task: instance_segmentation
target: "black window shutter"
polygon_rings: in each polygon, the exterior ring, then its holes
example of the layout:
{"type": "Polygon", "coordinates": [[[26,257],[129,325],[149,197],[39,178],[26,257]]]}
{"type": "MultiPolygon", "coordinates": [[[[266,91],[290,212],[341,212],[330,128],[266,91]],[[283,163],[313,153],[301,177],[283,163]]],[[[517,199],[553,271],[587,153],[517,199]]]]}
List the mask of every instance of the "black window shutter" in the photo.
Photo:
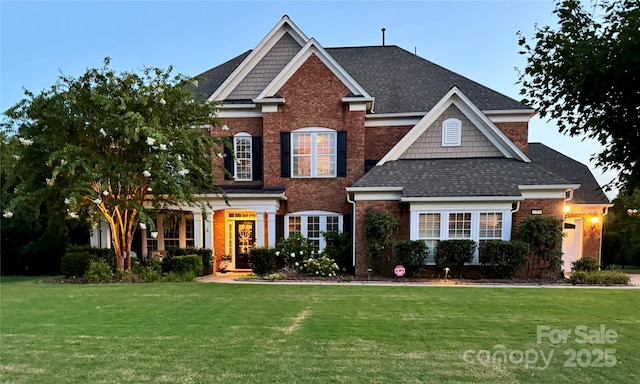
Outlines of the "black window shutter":
{"type": "Polygon", "coordinates": [[[338,131],[337,134],[337,177],[347,177],[347,131],[338,131]]]}
{"type": "Polygon", "coordinates": [[[262,137],[258,136],[254,136],[252,139],[252,157],[253,165],[252,163],[253,180],[262,180],[262,137]]]}
{"type": "Polygon", "coordinates": [[[343,232],[346,233],[352,233],[353,216],[349,214],[350,215],[343,215],[343,232]]]}
{"type": "Polygon", "coordinates": [[[281,142],[281,177],[285,177],[287,178],[291,177],[290,160],[291,162],[290,155],[290,147],[291,149],[290,140],[290,132],[281,132],[280,136],[281,142]]]}
{"type": "MultiPolygon", "coordinates": [[[[234,173],[234,159],[232,149],[225,145],[224,150],[224,167],[228,173],[225,173],[225,180],[231,180],[234,173]]],[[[233,149],[234,143],[234,139],[231,135],[228,139],[230,143],[233,149]]]]}
{"type": "Polygon", "coordinates": [[[281,238],[282,240],[284,237],[284,215],[276,215],[276,241],[279,242],[281,238]]]}

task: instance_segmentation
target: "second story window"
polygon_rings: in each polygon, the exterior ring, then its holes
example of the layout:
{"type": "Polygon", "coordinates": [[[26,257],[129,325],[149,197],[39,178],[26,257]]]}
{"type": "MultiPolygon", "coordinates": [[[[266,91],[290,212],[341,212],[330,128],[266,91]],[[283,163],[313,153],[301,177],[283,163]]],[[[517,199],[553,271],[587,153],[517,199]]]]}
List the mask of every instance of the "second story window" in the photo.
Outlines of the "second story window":
{"type": "Polygon", "coordinates": [[[306,128],[295,131],[291,133],[291,147],[292,177],[336,177],[336,162],[337,156],[336,131],[324,128],[306,128]]]}
{"type": "Polygon", "coordinates": [[[235,179],[239,181],[248,181],[252,180],[253,159],[252,158],[252,137],[246,133],[239,133],[234,136],[234,151],[236,159],[235,160],[234,171],[235,179]]]}

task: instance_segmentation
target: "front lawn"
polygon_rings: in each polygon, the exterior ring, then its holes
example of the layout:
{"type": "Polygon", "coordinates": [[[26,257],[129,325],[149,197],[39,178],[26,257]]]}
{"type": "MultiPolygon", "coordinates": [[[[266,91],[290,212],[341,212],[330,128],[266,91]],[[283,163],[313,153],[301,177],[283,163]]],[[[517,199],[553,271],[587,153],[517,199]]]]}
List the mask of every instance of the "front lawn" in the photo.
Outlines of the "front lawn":
{"type": "Polygon", "coordinates": [[[87,285],[42,284],[38,280],[2,279],[0,286],[0,383],[466,383],[628,383],[640,381],[640,291],[633,289],[502,288],[470,287],[267,285],[195,283],[87,285]],[[486,363],[486,350],[492,353],[506,349],[507,364],[486,363]],[[575,334],[576,328],[590,336],[593,343],[579,344],[585,337],[575,334]],[[560,341],[563,330],[570,330],[566,344],[560,341]],[[598,337],[603,326],[606,341],[598,337]],[[541,352],[550,364],[544,368],[541,352]],[[538,344],[537,326],[542,329],[538,344]]]}

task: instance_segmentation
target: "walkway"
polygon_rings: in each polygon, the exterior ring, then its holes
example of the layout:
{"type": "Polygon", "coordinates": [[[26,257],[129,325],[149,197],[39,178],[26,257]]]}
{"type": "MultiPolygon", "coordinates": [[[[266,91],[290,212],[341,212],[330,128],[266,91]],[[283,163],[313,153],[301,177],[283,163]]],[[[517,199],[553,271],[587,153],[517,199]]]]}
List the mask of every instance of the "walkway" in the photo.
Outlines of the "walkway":
{"type": "Polygon", "coordinates": [[[279,281],[235,280],[242,276],[247,275],[246,273],[227,273],[200,277],[198,281],[210,283],[261,284],[303,285],[311,284],[316,285],[369,286],[424,286],[439,287],[443,286],[456,287],[489,287],[494,288],[498,287],[505,288],[573,288],[579,289],[584,288],[615,289],[640,289],[640,274],[636,274],[630,275],[631,279],[631,286],[577,286],[561,284],[511,284],[489,283],[475,283],[471,281],[467,281],[463,283],[455,280],[439,282],[430,282],[432,281],[420,282],[386,281],[365,281],[357,280],[340,282],[336,281],[308,280],[283,280],[279,281]]]}

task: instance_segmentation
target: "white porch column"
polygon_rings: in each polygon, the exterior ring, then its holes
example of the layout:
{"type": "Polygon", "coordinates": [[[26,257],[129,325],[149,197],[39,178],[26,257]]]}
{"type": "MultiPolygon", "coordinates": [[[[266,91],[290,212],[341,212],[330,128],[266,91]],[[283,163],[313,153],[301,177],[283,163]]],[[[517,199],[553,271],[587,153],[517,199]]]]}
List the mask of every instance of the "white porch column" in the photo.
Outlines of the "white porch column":
{"type": "Polygon", "coordinates": [[[90,246],[96,248],[100,248],[100,238],[101,234],[100,225],[95,225],[97,226],[92,226],[90,234],[90,246]]]}
{"type": "Polygon", "coordinates": [[[213,219],[214,215],[210,211],[206,211],[205,216],[203,221],[204,229],[204,248],[213,250],[213,219]]]}
{"type": "Polygon", "coordinates": [[[268,234],[268,246],[271,247],[275,247],[276,243],[276,217],[275,213],[268,212],[267,216],[268,234]]]}
{"type": "Polygon", "coordinates": [[[101,220],[101,225],[100,244],[102,248],[108,248],[108,249],[112,248],[111,233],[111,231],[109,223],[101,220]]]}
{"type": "Polygon", "coordinates": [[[194,246],[197,248],[203,248],[203,218],[201,212],[193,212],[194,228],[194,246]]]}
{"type": "Polygon", "coordinates": [[[264,247],[264,212],[256,212],[256,241],[258,246],[260,247],[264,247]]]}

